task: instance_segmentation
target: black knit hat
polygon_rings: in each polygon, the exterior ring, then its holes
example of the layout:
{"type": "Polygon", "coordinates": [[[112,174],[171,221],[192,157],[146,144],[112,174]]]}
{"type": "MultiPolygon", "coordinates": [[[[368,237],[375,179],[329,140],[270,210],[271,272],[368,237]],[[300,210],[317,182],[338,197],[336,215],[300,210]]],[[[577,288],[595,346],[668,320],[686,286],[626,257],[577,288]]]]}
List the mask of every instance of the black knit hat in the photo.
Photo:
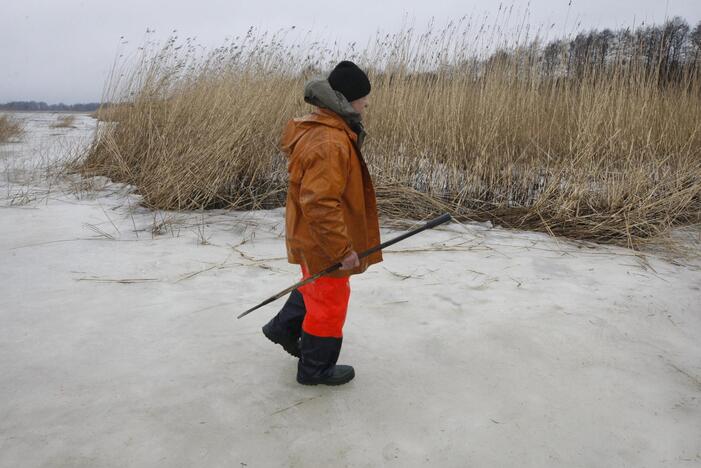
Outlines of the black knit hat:
{"type": "Polygon", "coordinates": [[[347,99],[350,102],[368,95],[371,89],[370,81],[365,73],[357,65],[350,61],[342,61],[332,70],[328,77],[328,81],[333,89],[342,93],[347,99]]]}

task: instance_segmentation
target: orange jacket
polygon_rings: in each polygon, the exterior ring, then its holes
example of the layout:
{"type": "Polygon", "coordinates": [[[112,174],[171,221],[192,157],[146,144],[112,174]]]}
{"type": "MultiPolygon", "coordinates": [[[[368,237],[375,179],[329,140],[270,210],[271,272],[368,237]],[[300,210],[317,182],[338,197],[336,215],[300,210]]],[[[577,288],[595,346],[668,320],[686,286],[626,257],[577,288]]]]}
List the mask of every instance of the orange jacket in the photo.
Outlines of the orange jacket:
{"type": "MultiPolygon", "coordinates": [[[[305,266],[312,275],[340,261],[353,250],[359,253],[381,242],[375,194],[371,178],[365,163],[356,146],[357,136],[340,116],[327,109],[319,109],[308,116],[291,120],[284,130],[281,144],[282,150],[288,157],[289,184],[286,208],[286,243],[289,262],[305,266]]],[[[352,270],[338,271],[328,276],[343,277],[364,272],[368,266],[382,261],[381,253],[377,252],[360,260],[360,266],[352,270]]]]}

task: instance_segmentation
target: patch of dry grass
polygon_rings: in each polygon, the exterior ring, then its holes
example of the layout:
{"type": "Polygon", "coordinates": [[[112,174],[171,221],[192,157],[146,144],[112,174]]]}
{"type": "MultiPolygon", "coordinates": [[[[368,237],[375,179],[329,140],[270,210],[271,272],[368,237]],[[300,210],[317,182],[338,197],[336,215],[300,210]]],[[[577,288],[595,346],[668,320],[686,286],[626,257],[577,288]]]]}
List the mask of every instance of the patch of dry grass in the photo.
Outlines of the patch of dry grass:
{"type": "Polygon", "coordinates": [[[76,116],[68,114],[70,115],[64,115],[57,118],[55,122],[50,125],[51,128],[75,128],[75,124],[76,116]]]}
{"type": "Polygon", "coordinates": [[[0,115],[0,143],[7,142],[20,136],[24,133],[23,127],[20,122],[17,121],[9,116],[5,115],[0,115]]]}
{"type": "Polygon", "coordinates": [[[656,67],[637,54],[634,41],[627,45],[629,53],[613,54],[597,65],[578,68],[574,76],[564,75],[567,49],[555,50],[562,71],[544,62],[542,46],[515,42],[501,55],[481,55],[472,45],[483,33],[460,23],[419,35],[411,29],[392,36],[380,36],[364,50],[330,50],[321,44],[291,44],[283,36],[251,33],[201,57],[192,41],[178,45],[175,38],[124,71],[124,79],[112,83],[106,101],[120,103],[107,123],[102,123],[88,154],[80,162],[80,170],[87,175],[101,174],[136,186],[148,206],[163,209],[224,207],[251,209],[283,205],[286,186],[286,160],[276,148],[284,122],[311,109],[302,101],[302,87],[309,77],[347,57],[368,70],[373,87],[367,125],[369,135],[363,152],[375,179],[382,213],[395,217],[421,218],[448,211],[460,219],[489,220],[507,226],[635,247],[677,225],[701,220],[701,83],[698,60],[675,73],[675,81],[662,83],[662,64],[656,67]]]}

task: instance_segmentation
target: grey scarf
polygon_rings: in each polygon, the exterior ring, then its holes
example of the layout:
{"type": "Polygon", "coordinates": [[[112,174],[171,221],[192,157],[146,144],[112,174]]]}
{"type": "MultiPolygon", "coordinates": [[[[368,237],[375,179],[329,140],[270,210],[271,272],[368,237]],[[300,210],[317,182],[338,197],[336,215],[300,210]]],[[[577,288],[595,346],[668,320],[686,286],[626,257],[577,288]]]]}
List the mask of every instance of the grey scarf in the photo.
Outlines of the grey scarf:
{"type": "Polygon", "coordinates": [[[357,145],[359,150],[362,147],[366,134],[362,123],[360,114],[354,110],[349,102],[342,93],[334,90],[326,79],[313,79],[306,84],[304,90],[304,98],[305,102],[318,107],[330,110],[343,118],[350,127],[358,136],[357,145]]]}

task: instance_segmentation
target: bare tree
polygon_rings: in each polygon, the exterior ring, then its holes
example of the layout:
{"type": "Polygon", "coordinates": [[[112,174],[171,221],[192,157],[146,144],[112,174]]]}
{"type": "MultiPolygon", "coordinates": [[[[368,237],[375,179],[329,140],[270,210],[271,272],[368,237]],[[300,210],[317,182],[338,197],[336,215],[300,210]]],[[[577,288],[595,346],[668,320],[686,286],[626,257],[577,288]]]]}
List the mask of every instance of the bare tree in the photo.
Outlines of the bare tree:
{"type": "Polygon", "coordinates": [[[562,59],[566,45],[564,41],[560,40],[553,40],[544,49],[543,56],[545,71],[546,75],[551,76],[557,74],[562,63],[562,59]]]}
{"type": "Polygon", "coordinates": [[[685,20],[679,17],[676,17],[664,24],[662,31],[660,57],[660,79],[665,83],[678,80],[680,77],[684,50],[689,33],[689,25],[685,20]]]}
{"type": "Polygon", "coordinates": [[[695,65],[699,66],[699,58],[701,58],[701,20],[690,34],[690,39],[693,45],[694,49],[694,59],[693,61],[695,65]]]}

